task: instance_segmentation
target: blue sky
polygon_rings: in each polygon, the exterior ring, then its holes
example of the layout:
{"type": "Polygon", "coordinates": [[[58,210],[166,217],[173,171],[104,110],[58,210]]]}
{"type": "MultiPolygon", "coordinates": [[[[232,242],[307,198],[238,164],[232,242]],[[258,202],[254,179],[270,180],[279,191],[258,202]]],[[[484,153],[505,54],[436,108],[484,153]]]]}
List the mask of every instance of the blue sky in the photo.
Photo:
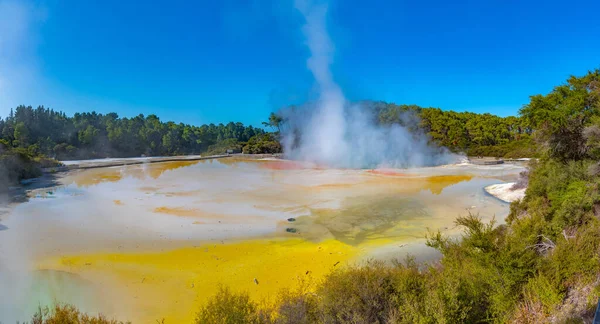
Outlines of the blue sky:
{"type": "MultiPolygon", "coordinates": [[[[283,105],[303,102],[312,96],[314,81],[305,64],[309,55],[301,29],[303,18],[294,8],[293,0],[157,1],[58,1],[0,0],[0,116],[5,116],[10,108],[22,103],[35,106],[42,104],[71,114],[78,111],[118,112],[122,116],[156,113],[162,119],[196,124],[236,121],[258,125],[272,111],[283,105]]],[[[439,1],[370,1],[331,0],[329,5],[328,18],[329,34],[335,46],[332,74],[350,100],[369,99],[505,115],[516,114],[531,94],[546,93],[573,74],[580,75],[600,66],[600,25],[595,14],[600,10],[600,1],[439,1]]]]}

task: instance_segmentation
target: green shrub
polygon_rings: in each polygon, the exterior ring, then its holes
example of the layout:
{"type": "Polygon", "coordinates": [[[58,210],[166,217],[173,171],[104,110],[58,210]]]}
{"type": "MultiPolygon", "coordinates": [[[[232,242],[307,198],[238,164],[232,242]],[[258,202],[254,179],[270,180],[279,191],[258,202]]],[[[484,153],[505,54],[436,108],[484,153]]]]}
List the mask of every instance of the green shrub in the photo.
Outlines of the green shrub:
{"type": "Polygon", "coordinates": [[[219,155],[226,154],[228,150],[232,150],[237,153],[241,152],[244,144],[240,142],[236,139],[226,139],[210,146],[209,146],[207,150],[204,154],[209,155],[219,155]]]}
{"type": "Polygon", "coordinates": [[[317,290],[321,321],[328,323],[387,323],[393,310],[397,308],[397,295],[394,286],[394,272],[389,268],[378,262],[372,262],[360,267],[353,267],[343,270],[332,272],[317,290]]]}
{"type": "Polygon", "coordinates": [[[564,292],[559,289],[544,275],[539,275],[530,279],[525,287],[525,295],[527,299],[535,303],[538,302],[542,305],[546,314],[548,314],[559,306],[564,297],[564,292]]]}
{"type": "Polygon", "coordinates": [[[495,145],[481,146],[471,145],[466,151],[467,155],[472,156],[480,156],[506,158],[531,158],[539,156],[539,151],[532,139],[526,138],[525,139],[517,140],[495,145]]]}
{"type": "Polygon", "coordinates": [[[281,153],[282,149],[281,145],[274,134],[269,133],[262,134],[256,135],[249,139],[248,143],[243,148],[243,154],[266,154],[281,153]]]}
{"type": "Polygon", "coordinates": [[[108,319],[102,315],[92,316],[81,312],[75,307],[71,305],[64,305],[58,304],[51,308],[40,308],[31,320],[31,324],[123,324],[124,322],[108,319]]]}
{"type": "Polygon", "coordinates": [[[221,287],[215,296],[205,305],[201,308],[196,317],[195,323],[202,324],[235,324],[258,323],[264,322],[260,318],[258,308],[256,303],[250,300],[248,294],[242,293],[239,294],[231,292],[230,288],[221,287]]]}
{"type": "Polygon", "coordinates": [[[25,150],[19,149],[13,149],[0,154],[0,192],[8,190],[8,186],[18,184],[19,180],[37,177],[41,175],[41,170],[30,155],[25,150]]]}

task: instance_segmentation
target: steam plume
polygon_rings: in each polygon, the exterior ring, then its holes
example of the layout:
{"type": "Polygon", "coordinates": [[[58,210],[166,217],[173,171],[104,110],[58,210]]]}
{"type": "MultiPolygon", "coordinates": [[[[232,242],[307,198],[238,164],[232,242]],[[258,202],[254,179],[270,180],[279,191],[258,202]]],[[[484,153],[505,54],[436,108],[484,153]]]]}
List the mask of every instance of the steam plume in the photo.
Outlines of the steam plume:
{"type": "MultiPolygon", "coordinates": [[[[335,82],[330,69],[333,59],[334,47],[327,32],[326,23],[328,4],[322,1],[296,0],[295,6],[302,14],[306,21],[302,29],[311,55],[306,64],[315,78],[319,96],[317,101],[298,108],[285,109],[280,112],[286,123],[282,130],[284,150],[289,158],[305,160],[333,167],[368,168],[375,167],[405,167],[437,165],[455,162],[460,158],[446,149],[429,145],[427,135],[416,132],[409,132],[407,128],[399,125],[379,125],[376,121],[375,111],[360,104],[351,104],[346,100],[342,91],[335,82]]],[[[401,117],[405,124],[418,122],[415,115],[407,114],[401,117]]]]}

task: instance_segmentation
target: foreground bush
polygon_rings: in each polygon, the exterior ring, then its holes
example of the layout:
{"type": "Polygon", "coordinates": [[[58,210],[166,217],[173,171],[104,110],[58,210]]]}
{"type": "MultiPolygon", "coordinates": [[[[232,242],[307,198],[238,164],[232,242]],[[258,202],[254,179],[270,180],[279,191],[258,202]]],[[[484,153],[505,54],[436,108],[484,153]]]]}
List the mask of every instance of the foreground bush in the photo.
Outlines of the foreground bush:
{"type": "Polygon", "coordinates": [[[202,324],[219,324],[256,323],[266,322],[261,319],[261,315],[255,302],[251,301],[248,295],[243,293],[239,294],[234,294],[227,288],[220,288],[217,294],[204,306],[199,311],[196,318],[195,323],[202,324]]]}
{"type": "Polygon", "coordinates": [[[467,149],[465,153],[470,156],[480,156],[504,158],[533,158],[539,156],[539,153],[536,144],[529,138],[512,141],[502,144],[481,146],[474,146],[467,149]]]}
{"type": "Polygon", "coordinates": [[[20,148],[11,148],[1,141],[0,142],[0,193],[7,191],[9,186],[18,185],[21,180],[38,177],[42,175],[42,168],[47,168],[61,166],[60,162],[28,150],[20,148]]]}
{"type": "Polygon", "coordinates": [[[4,146],[0,142],[0,192],[8,190],[8,186],[18,184],[20,180],[41,176],[41,170],[38,165],[34,160],[34,159],[26,150],[20,149],[10,149],[4,146]]]}
{"type": "Polygon", "coordinates": [[[270,133],[264,134],[256,135],[249,139],[248,143],[243,147],[243,154],[263,154],[282,153],[282,147],[276,136],[270,133]]]}
{"type": "Polygon", "coordinates": [[[43,309],[40,308],[31,320],[31,324],[124,324],[124,322],[113,320],[109,320],[102,315],[94,316],[90,316],[84,313],[82,313],[75,307],[71,305],[57,305],[52,308],[47,307],[43,309]]]}

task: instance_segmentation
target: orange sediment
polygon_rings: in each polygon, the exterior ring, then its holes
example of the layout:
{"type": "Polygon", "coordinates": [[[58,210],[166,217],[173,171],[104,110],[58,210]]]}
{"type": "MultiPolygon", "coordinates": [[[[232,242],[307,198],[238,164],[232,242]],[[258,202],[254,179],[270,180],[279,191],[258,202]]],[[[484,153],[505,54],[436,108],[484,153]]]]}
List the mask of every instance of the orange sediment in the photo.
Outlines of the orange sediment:
{"type": "Polygon", "coordinates": [[[265,221],[263,217],[254,215],[232,215],[207,212],[200,209],[193,208],[161,206],[153,209],[153,213],[158,213],[182,217],[188,217],[201,220],[196,221],[192,224],[206,224],[218,222],[223,224],[234,223],[244,223],[265,221]]]}
{"type": "Polygon", "coordinates": [[[201,161],[197,160],[198,161],[176,161],[164,163],[155,163],[147,165],[147,171],[148,175],[154,179],[156,179],[160,176],[167,171],[178,169],[184,167],[191,166],[199,163],[201,161]]]}
{"type": "Polygon", "coordinates": [[[139,179],[150,178],[156,179],[163,175],[167,171],[178,169],[184,167],[191,166],[200,162],[201,161],[176,161],[174,162],[170,162],[146,164],[127,166],[90,169],[77,172],[67,177],[67,181],[70,180],[78,186],[83,187],[93,186],[105,182],[116,182],[121,180],[126,177],[131,177],[139,179]]]}
{"type": "Polygon", "coordinates": [[[268,169],[277,170],[293,170],[312,169],[312,167],[310,167],[306,164],[301,162],[293,161],[265,161],[258,165],[260,165],[260,167],[268,169]]]}
{"type": "Polygon", "coordinates": [[[153,210],[153,212],[158,213],[162,213],[176,216],[189,217],[200,216],[202,215],[200,211],[196,209],[188,209],[180,207],[170,208],[172,207],[166,207],[162,206],[164,207],[158,207],[153,210]]]}
{"type": "Polygon", "coordinates": [[[367,173],[379,175],[394,176],[406,176],[406,174],[401,173],[396,170],[392,169],[370,169],[372,170],[368,170],[367,173]]]}

